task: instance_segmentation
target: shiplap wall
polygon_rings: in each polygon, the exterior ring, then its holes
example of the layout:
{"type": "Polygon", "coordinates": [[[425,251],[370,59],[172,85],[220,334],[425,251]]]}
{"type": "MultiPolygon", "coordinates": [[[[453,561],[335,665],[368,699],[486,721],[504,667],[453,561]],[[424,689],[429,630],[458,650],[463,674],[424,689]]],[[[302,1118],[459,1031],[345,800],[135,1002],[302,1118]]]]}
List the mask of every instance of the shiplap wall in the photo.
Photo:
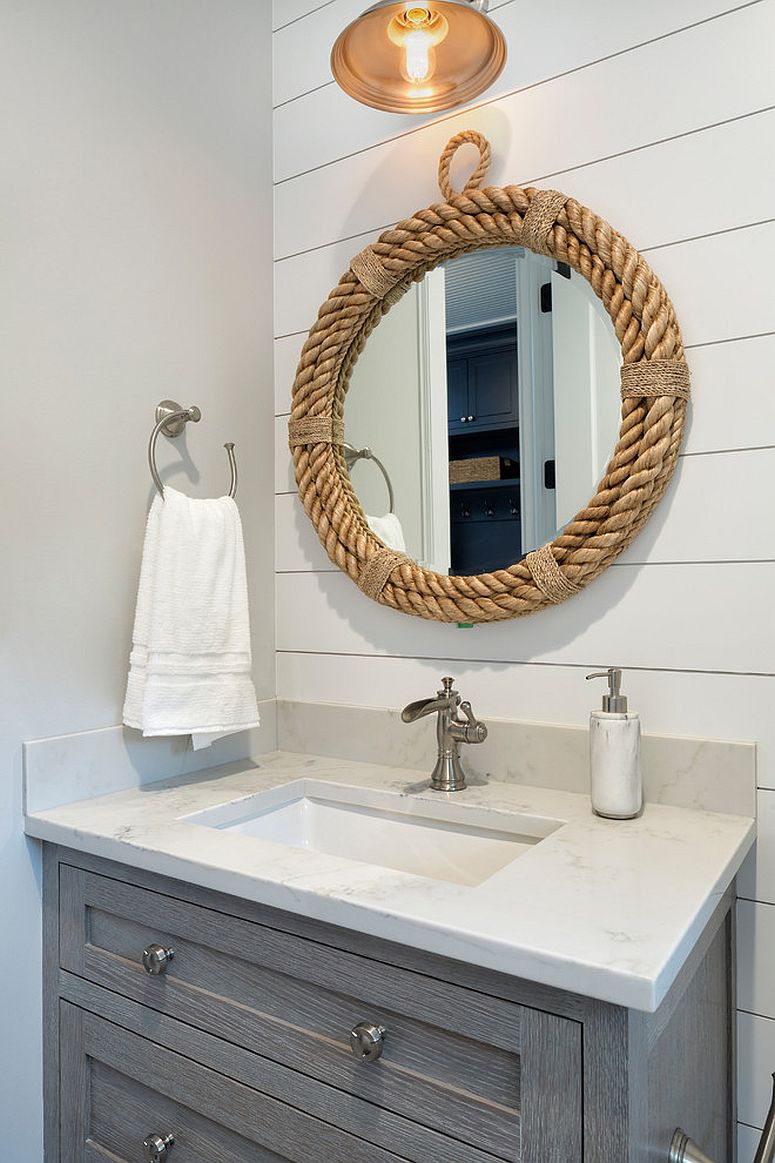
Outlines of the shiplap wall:
{"type": "MultiPolygon", "coordinates": [[[[506,33],[511,51],[506,71],[480,105],[434,118],[404,117],[372,111],[348,99],[329,78],[328,53],[337,32],[363,8],[363,0],[275,0],[275,310],[278,696],[282,698],[394,707],[434,690],[440,674],[454,673],[480,715],[585,724],[593,697],[583,680],[584,671],[613,663],[628,667],[627,687],[648,731],[758,741],[761,840],[741,879],[739,912],[740,1160],[749,1163],[768,1104],[770,1071],[775,1068],[775,989],[770,968],[775,954],[775,629],[775,521],[771,512],[775,463],[775,300],[771,288],[775,249],[775,0],[735,5],[719,0],[659,0],[643,5],[588,0],[582,7],[558,0],[494,2],[491,11],[506,33]],[[450,135],[468,126],[486,133],[493,145],[492,183],[533,182],[562,189],[607,217],[645,252],[675,302],[692,366],[695,399],[690,430],[674,483],[647,528],[614,568],[571,602],[523,621],[465,630],[413,620],[371,603],[329,564],[295,498],[285,428],[295,361],[315,311],[353,254],[394,221],[437,199],[436,158],[450,135]]],[[[458,179],[471,160],[461,152],[458,179]]]]}

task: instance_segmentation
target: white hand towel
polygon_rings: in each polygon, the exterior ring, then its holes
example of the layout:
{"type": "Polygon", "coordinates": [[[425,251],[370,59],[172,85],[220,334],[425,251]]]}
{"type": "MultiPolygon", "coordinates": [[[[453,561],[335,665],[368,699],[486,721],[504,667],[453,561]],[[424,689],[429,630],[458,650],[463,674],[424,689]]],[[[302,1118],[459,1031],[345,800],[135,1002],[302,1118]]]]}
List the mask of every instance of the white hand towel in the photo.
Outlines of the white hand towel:
{"type": "Polygon", "coordinates": [[[402,554],[406,552],[405,539],[400,521],[396,514],[391,512],[380,517],[367,515],[366,519],[370,527],[377,537],[389,548],[402,554]]]}
{"type": "Polygon", "coordinates": [[[206,745],[217,737],[260,725],[251,672],[251,649],[243,537],[238,508],[229,496],[211,500],[191,499],[167,486],[163,498],[155,497],[147,520],[123,721],[148,736],[193,734],[195,745],[206,745]]]}

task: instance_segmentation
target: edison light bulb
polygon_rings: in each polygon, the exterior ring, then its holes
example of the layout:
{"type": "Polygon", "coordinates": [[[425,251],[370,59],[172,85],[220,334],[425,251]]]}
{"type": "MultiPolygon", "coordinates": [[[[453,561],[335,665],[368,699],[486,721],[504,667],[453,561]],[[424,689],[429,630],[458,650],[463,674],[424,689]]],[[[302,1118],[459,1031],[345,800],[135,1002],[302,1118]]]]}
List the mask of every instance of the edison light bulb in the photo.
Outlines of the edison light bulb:
{"type": "Polygon", "coordinates": [[[409,82],[419,85],[428,81],[433,75],[435,67],[435,58],[434,47],[444,40],[448,31],[448,23],[442,15],[425,7],[413,7],[394,17],[388,28],[388,34],[393,43],[402,49],[402,74],[409,82]]]}
{"type": "Polygon", "coordinates": [[[414,83],[420,83],[427,80],[431,74],[434,54],[432,48],[433,41],[426,32],[419,29],[408,33],[404,42],[405,57],[404,62],[404,68],[407,78],[414,83]]]}

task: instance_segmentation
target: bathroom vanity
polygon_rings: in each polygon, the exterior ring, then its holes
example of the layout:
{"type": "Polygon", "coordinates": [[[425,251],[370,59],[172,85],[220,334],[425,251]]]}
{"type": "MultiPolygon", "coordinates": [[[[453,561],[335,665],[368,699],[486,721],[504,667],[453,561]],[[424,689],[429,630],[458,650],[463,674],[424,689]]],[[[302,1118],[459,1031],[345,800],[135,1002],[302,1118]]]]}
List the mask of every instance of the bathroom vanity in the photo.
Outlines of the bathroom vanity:
{"type": "Polygon", "coordinates": [[[320,1154],[337,1163],[426,1163],[594,1163],[666,1161],[674,1129],[680,1124],[718,1160],[732,1158],[731,1015],[731,882],[753,835],[752,820],[648,804],[643,818],[621,825],[592,818],[586,796],[506,785],[474,786],[458,798],[430,793],[420,772],[277,753],[239,771],[215,771],[28,815],[27,830],[45,840],[46,1163],[179,1158],[181,1163],[302,1162],[320,1154]]]}

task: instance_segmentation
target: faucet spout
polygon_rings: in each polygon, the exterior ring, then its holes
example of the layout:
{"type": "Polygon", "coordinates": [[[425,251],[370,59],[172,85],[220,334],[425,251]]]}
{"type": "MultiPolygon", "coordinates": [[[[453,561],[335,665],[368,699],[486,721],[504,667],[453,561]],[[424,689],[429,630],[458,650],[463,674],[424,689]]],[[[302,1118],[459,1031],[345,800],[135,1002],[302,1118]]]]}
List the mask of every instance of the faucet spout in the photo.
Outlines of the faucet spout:
{"type": "Polygon", "coordinates": [[[416,722],[421,718],[433,713],[444,710],[448,704],[444,700],[437,697],[420,700],[410,703],[402,710],[401,715],[402,721],[407,724],[416,722]]]}

